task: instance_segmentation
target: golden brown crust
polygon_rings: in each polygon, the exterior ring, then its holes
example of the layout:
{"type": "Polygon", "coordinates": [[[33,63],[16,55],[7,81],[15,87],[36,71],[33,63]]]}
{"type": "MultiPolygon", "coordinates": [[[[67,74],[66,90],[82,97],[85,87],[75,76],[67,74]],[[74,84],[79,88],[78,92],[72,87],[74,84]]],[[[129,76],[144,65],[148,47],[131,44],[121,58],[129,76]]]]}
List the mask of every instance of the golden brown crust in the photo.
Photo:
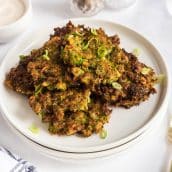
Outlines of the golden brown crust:
{"type": "Polygon", "coordinates": [[[150,95],[156,93],[154,86],[156,80],[156,76],[152,68],[147,66],[139,61],[137,57],[131,53],[129,53],[120,47],[120,40],[117,35],[111,36],[106,35],[103,29],[95,29],[87,28],[82,25],[75,26],[70,21],[67,25],[61,28],[55,28],[54,33],[46,43],[39,49],[33,50],[28,56],[24,56],[24,59],[21,59],[17,67],[11,69],[11,71],[7,74],[5,82],[6,86],[13,90],[28,96],[29,103],[35,113],[41,117],[43,122],[49,122],[49,131],[54,134],[63,135],[67,135],[78,134],[82,136],[89,136],[95,133],[99,133],[102,129],[104,124],[108,122],[111,111],[108,105],[126,107],[124,108],[129,108],[142,102],[148,99],[150,95]]]}

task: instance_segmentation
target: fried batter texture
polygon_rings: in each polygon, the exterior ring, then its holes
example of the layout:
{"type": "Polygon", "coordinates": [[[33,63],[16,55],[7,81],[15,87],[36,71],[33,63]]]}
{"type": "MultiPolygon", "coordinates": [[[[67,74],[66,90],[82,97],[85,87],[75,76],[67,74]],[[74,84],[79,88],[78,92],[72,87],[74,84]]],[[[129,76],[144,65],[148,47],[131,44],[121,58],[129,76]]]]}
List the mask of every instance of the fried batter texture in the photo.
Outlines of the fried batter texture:
{"type": "Polygon", "coordinates": [[[156,75],[153,69],[140,62],[136,56],[120,47],[120,38],[116,35],[112,36],[108,36],[101,28],[97,29],[90,28],[83,25],[74,26],[70,21],[66,26],[54,29],[54,33],[46,43],[39,49],[32,50],[30,54],[20,56],[20,60],[18,65],[10,70],[6,77],[5,82],[7,87],[23,95],[28,97],[29,103],[34,112],[41,117],[42,121],[49,124],[49,132],[53,134],[64,135],[71,135],[75,134],[87,137],[95,133],[100,133],[105,123],[109,121],[111,110],[109,106],[129,108],[142,102],[148,99],[150,95],[156,93],[154,86],[156,81],[156,75]]]}

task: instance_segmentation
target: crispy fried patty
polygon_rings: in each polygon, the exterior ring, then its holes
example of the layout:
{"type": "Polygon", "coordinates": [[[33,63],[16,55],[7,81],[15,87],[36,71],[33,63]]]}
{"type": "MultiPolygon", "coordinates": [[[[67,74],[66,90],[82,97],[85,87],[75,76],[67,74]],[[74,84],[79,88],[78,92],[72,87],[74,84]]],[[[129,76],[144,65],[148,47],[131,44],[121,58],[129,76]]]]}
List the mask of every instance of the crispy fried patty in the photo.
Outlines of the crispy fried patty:
{"type": "Polygon", "coordinates": [[[140,62],[136,56],[120,47],[120,40],[117,35],[111,36],[107,35],[102,28],[97,29],[86,27],[83,25],[74,26],[70,21],[66,26],[54,29],[54,34],[50,36],[50,38],[41,48],[33,50],[29,55],[21,56],[21,58],[18,65],[10,70],[6,77],[5,82],[6,86],[15,91],[28,97],[29,103],[34,112],[41,117],[43,123],[44,122],[49,123],[49,132],[53,134],[64,135],[71,135],[76,134],[87,137],[94,133],[98,133],[102,131],[104,124],[108,122],[110,116],[111,110],[108,105],[129,108],[142,102],[148,99],[150,95],[156,93],[154,86],[156,79],[155,71],[150,67],[140,62]]]}

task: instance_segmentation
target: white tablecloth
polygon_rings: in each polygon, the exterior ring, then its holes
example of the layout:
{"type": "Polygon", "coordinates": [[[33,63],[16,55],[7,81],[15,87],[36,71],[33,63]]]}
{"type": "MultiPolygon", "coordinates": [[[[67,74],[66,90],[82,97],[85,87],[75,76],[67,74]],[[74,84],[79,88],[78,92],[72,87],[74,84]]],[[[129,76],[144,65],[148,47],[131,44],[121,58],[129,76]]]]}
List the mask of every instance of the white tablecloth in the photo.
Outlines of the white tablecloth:
{"type": "MultiPolygon", "coordinates": [[[[168,155],[170,149],[165,140],[166,126],[166,121],[161,123],[150,135],[146,136],[142,142],[119,154],[111,157],[106,160],[97,161],[93,163],[81,164],[80,163],[74,164],[53,160],[42,155],[38,152],[34,150],[27,144],[26,144],[12,132],[0,115],[0,144],[6,147],[23,158],[37,166],[39,172],[58,172],[56,171],[65,172],[71,171],[80,172],[103,172],[107,171],[110,172],[114,171],[119,172],[164,172],[167,164],[168,155]]],[[[169,15],[166,9],[164,0],[138,0],[137,5],[125,10],[116,12],[112,10],[111,11],[106,9],[95,16],[93,18],[107,19],[116,22],[124,24],[137,31],[153,42],[163,55],[171,68],[172,66],[172,16],[169,15]]],[[[63,0],[32,0],[33,8],[33,20],[27,31],[17,39],[5,45],[0,44],[0,60],[2,60],[7,51],[23,36],[36,29],[37,28],[44,27],[48,24],[52,24],[63,19],[76,17],[70,12],[69,8],[63,0]]],[[[0,161],[0,171],[2,165],[0,161]]]]}

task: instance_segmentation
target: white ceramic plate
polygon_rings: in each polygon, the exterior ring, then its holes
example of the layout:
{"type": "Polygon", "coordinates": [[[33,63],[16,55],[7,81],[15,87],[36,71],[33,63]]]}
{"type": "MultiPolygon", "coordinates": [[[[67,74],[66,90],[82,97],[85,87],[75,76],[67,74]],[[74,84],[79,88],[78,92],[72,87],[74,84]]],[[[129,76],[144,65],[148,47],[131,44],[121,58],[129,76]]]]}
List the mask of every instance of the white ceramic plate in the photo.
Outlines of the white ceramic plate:
{"type": "MultiPolygon", "coordinates": [[[[121,39],[121,46],[125,48],[127,51],[131,51],[135,48],[141,49],[141,54],[139,58],[141,61],[154,68],[157,73],[162,73],[166,75],[166,80],[162,86],[157,86],[158,91],[156,95],[151,96],[149,100],[128,110],[120,108],[113,109],[110,121],[105,127],[108,132],[108,136],[105,140],[100,139],[98,135],[94,135],[88,138],[82,138],[75,136],[53,136],[48,133],[46,124],[41,123],[40,119],[36,116],[27,103],[27,99],[6,88],[3,83],[6,73],[18,62],[20,54],[27,53],[32,49],[41,46],[44,41],[47,40],[49,34],[52,33],[52,27],[37,32],[30,35],[19,43],[11,50],[9,52],[2,62],[0,70],[0,93],[1,97],[0,102],[1,110],[9,121],[14,125],[16,129],[32,140],[42,145],[56,150],[70,152],[91,152],[109,149],[126,143],[139,135],[152,125],[158,116],[164,111],[168,100],[169,84],[169,75],[163,59],[157,50],[150,42],[134,31],[124,26],[110,22],[93,19],[76,19],[71,21],[76,24],[84,24],[91,27],[101,27],[110,35],[118,33],[121,39]],[[39,134],[34,134],[27,128],[34,122],[40,129],[39,134]]],[[[69,20],[64,20],[66,21],[57,22],[55,26],[64,26],[69,20]]]]}
{"type": "Polygon", "coordinates": [[[26,137],[20,132],[10,123],[6,117],[4,117],[4,118],[9,126],[16,135],[20,138],[27,144],[36,151],[37,151],[42,154],[51,158],[54,159],[62,161],[75,163],[88,162],[91,160],[91,162],[99,158],[105,158],[108,156],[112,155],[116,156],[120,154],[119,153],[127,151],[130,148],[136,144],[139,144],[144,138],[154,134],[155,129],[157,129],[161,124],[164,120],[163,121],[164,114],[166,114],[166,112],[165,110],[163,114],[162,112],[157,119],[155,121],[146,131],[134,138],[128,142],[119,146],[109,149],[101,151],[88,153],[72,153],[60,151],[57,151],[40,145],[34,142],[28,138],[26,137]]]}

